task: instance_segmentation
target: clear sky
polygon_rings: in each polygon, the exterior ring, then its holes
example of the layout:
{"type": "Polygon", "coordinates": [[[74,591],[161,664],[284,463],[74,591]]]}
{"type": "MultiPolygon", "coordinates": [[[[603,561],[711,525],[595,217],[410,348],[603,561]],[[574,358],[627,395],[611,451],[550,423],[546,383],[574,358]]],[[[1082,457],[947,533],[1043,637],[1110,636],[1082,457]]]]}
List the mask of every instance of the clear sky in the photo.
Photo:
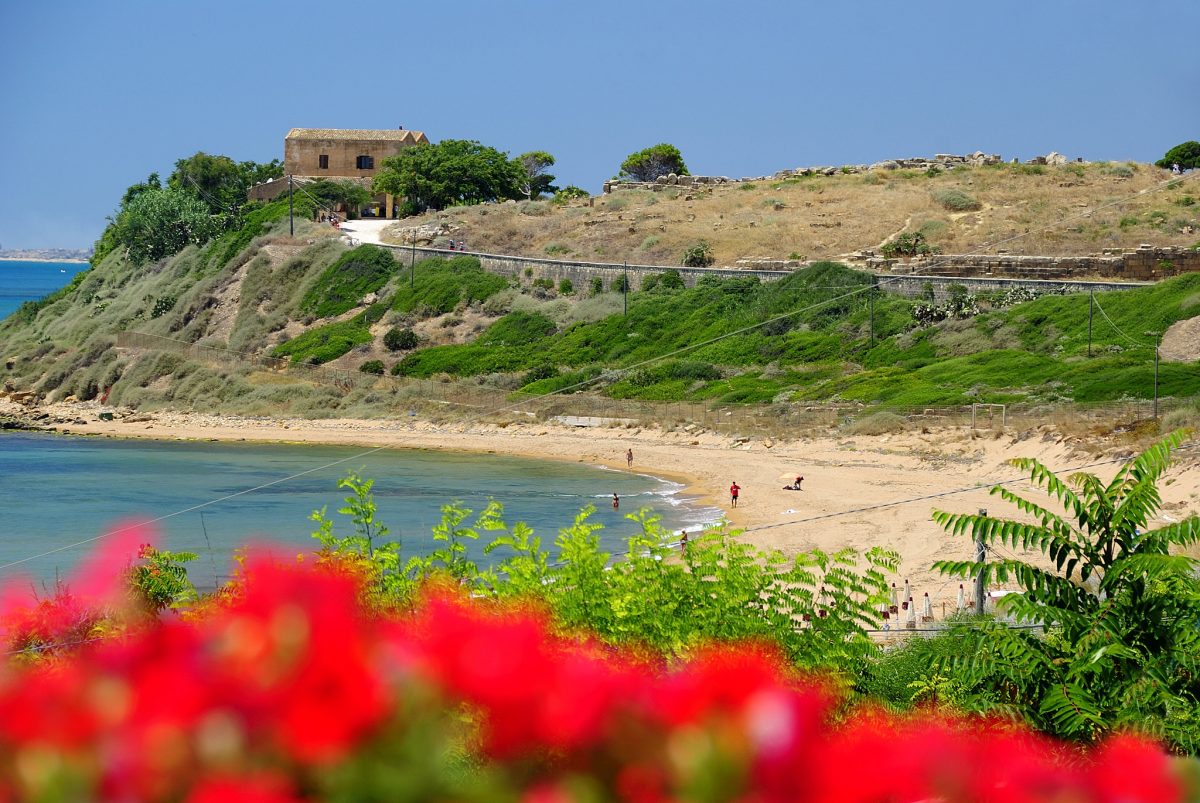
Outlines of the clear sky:
{"type": "Polygon", "coordinates": [[[468,138],[508,151],[547,150],[557,157],[558,184],[573,183],[596,192],[628,153],[665,140],[679,146],[692,173],[743,176],[814,164],[866,163],[894,157],[982,151],[1025,159],[1056,150],[1072,158],[1153,161],[1178,142],[1200,138],[1200,2],[1196,0],[1056,0],[980,3],[960,0],[680,1],[395,2],[363,3],[250,0],[2,1],[0,11],[0,248],[88,247],[98,235],[126,187],[198,150],[261,161],[282,157],[283,136],[291,127],[413,128],[433,139],[468,138]]]}

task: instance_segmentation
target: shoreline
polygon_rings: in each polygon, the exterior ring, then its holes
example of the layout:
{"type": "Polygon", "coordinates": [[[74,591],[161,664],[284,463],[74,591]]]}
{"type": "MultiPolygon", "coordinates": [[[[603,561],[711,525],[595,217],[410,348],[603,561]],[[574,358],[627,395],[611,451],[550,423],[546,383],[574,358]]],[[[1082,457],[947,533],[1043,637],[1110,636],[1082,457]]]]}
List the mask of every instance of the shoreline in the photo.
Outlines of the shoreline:
{"type": "MultiPolygon", "coordinates": [[[[1029,494],[1032,486],[1006,461],[1014,457],[1035,457],[1057,472],[1097,462],[1105,451],[1082,439],[1059,435],[1047,427],[1022,432],[980,433],[962,429],[925,430],[878,436],[844,436],[835,432],[783,443],[755,437],[747,441],[707,432],[691,433],[640,428],[580,428],[530,423],[503,426],[488,424],[437,424],[421,420],[357,419],[270,419],[165,411],[133,414],[113,421],[98,421],[99,406],[92,402],[46,406],[56,431],[64,434],[166,441],[209,441],[420,449],[476,454],[503,454],[540,460],[583,463],[626,472],[625,450],[634,450],[633,471],[681,484],[680,494],[702,507],[719,510],[745,542],[791,556],[816,548],[831,553],[847,547],[863,552],[876,546],[897,550],[902,559],[895,581],[911,580],[916,598],[928,592],[935,603],[954,604],[959,583],[932,571],[935,560],[968,560],[973,550],[969,537],[948,535],[930,520],[934,508],[962,512],[991,509],[993,515],[1020,519],[1016,509],[989,493],[994,484],[1006,481],[1018,494],[1029,494]],[[743,489],[738,509],[731,508],[726,489],[733,480],[743,489]],[[805,476],[803,492],[782,490],[797,474],[805,476]]],[[[1181,455],[1161,489],[1163,523],[1176,520],[1200,509],[1200,455],[1181,455]]],[[[1089,469],[1107,480],[1117,469],[1116,463],[1089,469]]]]}
{"type": "Polygon", "coordinates": [[[0,261],[27,262],[50,263],[64,263],[87,264],[91,261],[87,259],[61,258],[50,258],[40,257],[36,258],[30,257],[14,257],[0,256],[0,261]]]}

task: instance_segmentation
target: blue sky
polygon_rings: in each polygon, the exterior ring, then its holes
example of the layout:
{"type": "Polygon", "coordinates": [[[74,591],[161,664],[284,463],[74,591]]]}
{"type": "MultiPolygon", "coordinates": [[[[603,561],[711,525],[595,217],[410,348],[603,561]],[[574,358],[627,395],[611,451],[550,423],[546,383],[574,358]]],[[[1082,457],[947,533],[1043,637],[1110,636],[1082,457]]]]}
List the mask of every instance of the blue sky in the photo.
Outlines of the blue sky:
{"type": "Polygon", "coordinates": [[[263,0],[76,2],[6,2],[0,10],[0,151],[6,158],[0,195],[0,248],[87,247],[97,237],[126,187],[198,150],[263,161],[282,156],[282,138],[290,127],[415,128],[436,139],[468,137],[510,152],[544,149],[556,155],[558,180],[597,191],[628,153],[658,142],[676,143],[694,174],[756,175],[801,165],[871,162],[886,158],[979,150],[1023,159],[1056,150],[1073,158],[1153,161],[1178,142],[1200,138],[1200,56],[1195,45],[1200,3],[1193,0],[994,2],[875,1],[794,2],[563,2],[345,3],[263,0]]]}

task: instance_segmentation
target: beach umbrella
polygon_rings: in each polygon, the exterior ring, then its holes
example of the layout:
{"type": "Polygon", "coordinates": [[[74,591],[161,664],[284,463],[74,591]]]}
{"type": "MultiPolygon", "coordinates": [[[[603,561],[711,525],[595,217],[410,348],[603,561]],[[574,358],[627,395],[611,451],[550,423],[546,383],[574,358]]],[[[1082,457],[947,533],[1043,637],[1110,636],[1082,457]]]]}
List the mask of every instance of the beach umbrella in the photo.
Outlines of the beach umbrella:
{"type": "Polygon", "coordinates": [[[907,625],[915,628],[916,620],[916,613],[914,601],[910,598],[906,604],[907,608],[907,625]]]}
{"type": "Polygon", "coordinates": [[[904,583],[902,599],[906,601],[911,600],[911,592],[909,580],[905,579],[904,583]]]}
{"type": "Polygon", "coordinates": [[[898,591],[895,582],[891,583],[890,596],[890,607],[895,608],[898,604],[898,591]]]}
{"type": "Polygon", "coordinates": [[[957,610],[960,612],[964,611],[966,607],[966,599],[964,585],[960,583],[958,592],[957,603],[957,610]]]}
{"type": "Polygon", "coordinates": [[[924,594],[922,615],[925,620],[932,620],[933,614],[931,600],[927,591],[924,594]]]}

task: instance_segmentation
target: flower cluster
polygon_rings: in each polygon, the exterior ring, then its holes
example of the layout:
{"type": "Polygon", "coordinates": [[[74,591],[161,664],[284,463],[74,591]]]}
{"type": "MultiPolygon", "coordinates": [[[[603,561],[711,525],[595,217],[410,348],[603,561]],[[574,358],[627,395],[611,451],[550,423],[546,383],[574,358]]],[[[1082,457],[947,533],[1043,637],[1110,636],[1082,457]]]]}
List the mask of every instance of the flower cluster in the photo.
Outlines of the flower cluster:
{"type": "Polygon", "coordinates": [[[790,672],[770,646],[709,647],[676,666],[556,632],[538,610],[471,599],[450,587],[430,586],[415,609],[396,615],[365,607],[358,575],[326,564],[282,564],[266,558],[251,558],[240,581],[198,615],[140,618],[120,635],[89,641],[51,661],[9,662],[0,672],[0,799],[254,801],[421,799],[560,801],[594,800],[889,801],[1175,801],[1181,793],[1167,757],[1153,744],[1133,737],[1115,738],[1089,753],[1048,742],[1014,726],[928,713],[902,719],[875,711],[847,715],[832,688],[790,672]]]}

